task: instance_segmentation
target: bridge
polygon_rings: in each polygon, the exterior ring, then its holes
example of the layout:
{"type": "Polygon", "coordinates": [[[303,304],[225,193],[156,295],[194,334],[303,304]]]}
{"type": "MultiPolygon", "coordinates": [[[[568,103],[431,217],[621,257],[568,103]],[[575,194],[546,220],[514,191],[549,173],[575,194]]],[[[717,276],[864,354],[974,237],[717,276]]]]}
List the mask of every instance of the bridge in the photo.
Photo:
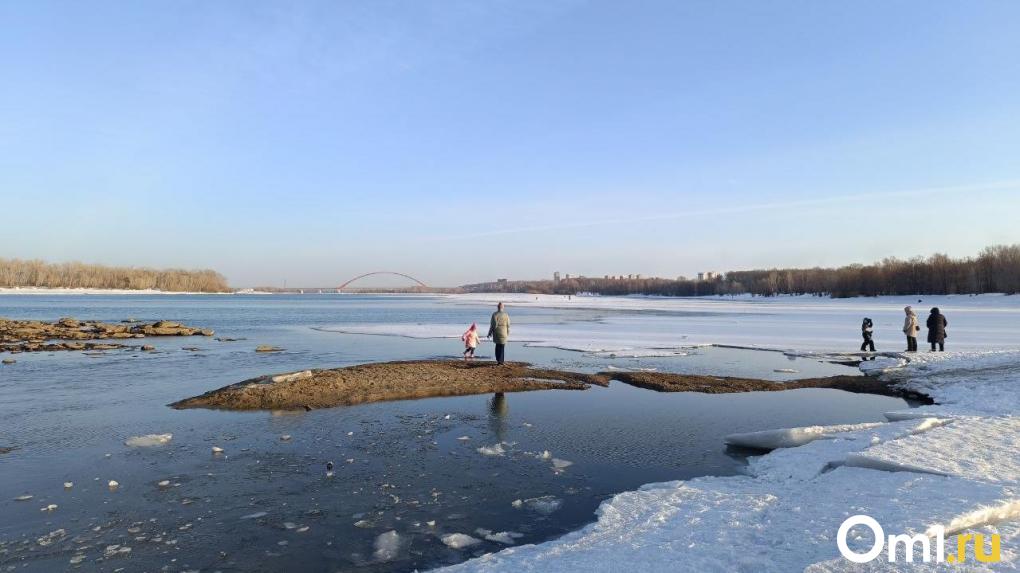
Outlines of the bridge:
{"type": "Polygon", "coordinates": [[[338,292],[342,290],[352,283],[367,277],[382,275],[403,277],[412,281],[421,287],[426,288],[430,288],[424,282],[412,276],[403,273],[388,271],[374,271],[357,276],[341,284],[337,289],[338,292]]]}

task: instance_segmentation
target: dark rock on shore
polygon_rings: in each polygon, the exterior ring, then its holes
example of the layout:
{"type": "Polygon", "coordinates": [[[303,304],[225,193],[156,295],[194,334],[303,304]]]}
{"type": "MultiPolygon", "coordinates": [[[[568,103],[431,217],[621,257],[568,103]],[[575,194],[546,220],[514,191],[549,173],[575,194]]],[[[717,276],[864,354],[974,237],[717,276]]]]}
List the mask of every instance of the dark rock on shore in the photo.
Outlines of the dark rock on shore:
{"type": "Polygon", "coordinates": [[[52,323],[28,320],[12,320],[0,318],[0,351],[20,352],[66,350],[99,350],[120,348],[124,345],[110,343],[106,345],[98,344],[86,345],[76,341],[103,339],[124,339],[143,338],[147,336],[191,336],[196,335],[211,336],[215,333],[211,330],[196,328],[169,321],[160,321],[150,324],[117,323],[113,324],[96,321],[80,321],[70,317],[64,317],[52,323]]]}
{"type": "Polygon", "coordinates": [[[269,345],[260,345],[256,347],[255,352],[263,353],[268,352],[280,352],[285,349],[269,345]]]}

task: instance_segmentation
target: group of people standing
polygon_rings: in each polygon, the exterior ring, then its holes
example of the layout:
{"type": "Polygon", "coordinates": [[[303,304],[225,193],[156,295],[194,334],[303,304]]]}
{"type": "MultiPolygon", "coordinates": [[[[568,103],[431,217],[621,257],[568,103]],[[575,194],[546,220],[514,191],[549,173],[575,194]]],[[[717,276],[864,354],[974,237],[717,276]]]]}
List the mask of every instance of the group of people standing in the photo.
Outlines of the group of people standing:
{"type": "MultiPolygon", "coordinates": [[[[486,337],[492,339],[495,345],[495,356],[497,364],[502,365],[505,360],[505,347],[509,337],[510,327],[510,316],[504,309],[504,305],[501,301],[497,306],[497,311],[493,313],[490,319],[490,326],[486,337]]],[[[475,351],[480,341],[476,322],[472,324],[461,338],[465,345],[463,356],[465,360],[473,359],[475,351]]]]}
{"type": "MultiPolygon", "coordinates": [[[[926,322],[928,332],[927,341],[931,346],[931,351],[944,351],[947,334],[946,329],[948,322],[937,306],[931,309],[926,322]]],[[[907,352],[918,352],[917,336],[921,329],[918,317],[910,305],[904,308],[905,314],[904,325],[902,330],[907,339],[907,352]]],[[[863,341],[860,350],[875,352],[873,337],[874,325],[872,319],[865,317],[861,325],[863,341]]]]}

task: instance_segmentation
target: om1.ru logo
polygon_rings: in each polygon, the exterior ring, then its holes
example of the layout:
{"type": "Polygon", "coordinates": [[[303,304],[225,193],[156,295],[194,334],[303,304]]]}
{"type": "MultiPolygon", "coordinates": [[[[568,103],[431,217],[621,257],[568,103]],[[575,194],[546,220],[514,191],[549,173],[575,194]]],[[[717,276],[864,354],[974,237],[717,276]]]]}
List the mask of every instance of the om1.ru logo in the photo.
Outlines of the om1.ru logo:
{"type": "MultiPolygon", "coordinates": [[[[898,558],[898,546],[903,545],[903,556],[906,563],[914,563],[914,551],[917,546],[921,545],[921,560],[926,563],[932,560],[931,539],[935,540],[934,557],[936,562],[961,563],[966,562],[968,544],[973,541],[975,559],[980,562],[991,563],[1000,561],[1000,537],[997,533],[990,536],[991,552],[985,553],[984,534],[962,534],[957,536],[956,552],[947,555],[945,551],[945,531],[943,525],[932,526],[926,533],[921,533],[911,536],[905,534],[888,536],[888,561],[893,564],[898,558]]],[[[837,545],[842,556],[855,563],[869,563],[880,555],[886,543],[884,530],[874,518],[866,515],[854,515],[843,522],[837,533],[837,545]],[[847,546],[847,537],[851,529],[859,525],[865,526],[872,530],[875,539],[871,549],[863,553],[857,553],[847,546]]]]}

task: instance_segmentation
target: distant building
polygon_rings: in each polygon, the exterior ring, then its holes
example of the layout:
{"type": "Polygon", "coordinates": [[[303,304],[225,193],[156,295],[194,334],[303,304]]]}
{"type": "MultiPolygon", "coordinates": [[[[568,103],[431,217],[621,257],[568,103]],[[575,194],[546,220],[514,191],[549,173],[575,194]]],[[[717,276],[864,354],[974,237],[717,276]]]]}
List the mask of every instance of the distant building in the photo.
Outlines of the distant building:
{"type": "Polygon", "coordinates": [[[560,282],[561,278],[560,272],[556,271],[555,273],[554,271],[553,278],[554,282],[560,282]]]}
{"type": "Polygon", "coordinates": [[[604,278],[604,280],[609,280],[610,278],[610,276],[609,275],[605,275],[604,278]]]}
{"type": "Polygon", "coordinates": [[[639,280],[642,279],[642,275],[640,274],[636,274],[634,278],[639,280]]]}
{"type": "Polygon", "coordinates": [[[508,282],[508,279],[504,278],[500,278],[497,280],[497,284],[501,286],[506,286],[508,282]]]}
{"type": "Polygon", "coordinates": [[[571,279],[571,275],[568,273],[566,273],[565,278],[566,280],[570,280],[571,279]]]}
{"type": "Polygon", "coordinates": [[[704,272],[698,272],[698,281],[707,281],[714,280],[722,277],[718,273],[710,271],[704,272]]]}

